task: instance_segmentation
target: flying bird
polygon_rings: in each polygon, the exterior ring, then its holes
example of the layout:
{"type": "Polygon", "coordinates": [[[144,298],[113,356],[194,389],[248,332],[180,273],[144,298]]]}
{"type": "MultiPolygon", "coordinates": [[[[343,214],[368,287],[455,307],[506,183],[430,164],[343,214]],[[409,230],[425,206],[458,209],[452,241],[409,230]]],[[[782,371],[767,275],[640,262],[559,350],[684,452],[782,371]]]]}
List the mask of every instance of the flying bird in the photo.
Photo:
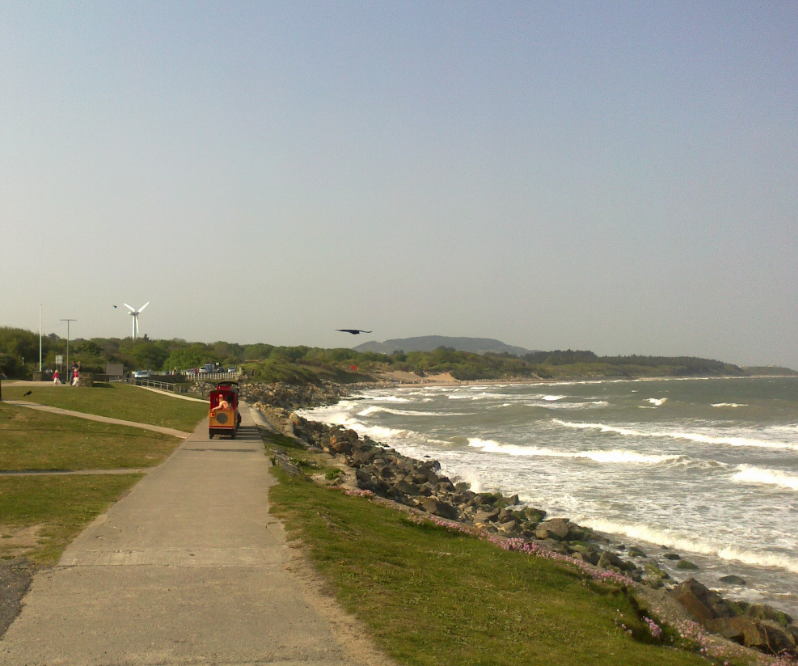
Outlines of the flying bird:
{"type": "Polygon", "coordinates": [[[361,333],[372,333],[372,331],[368,331],[360,329],[336,329],[337,331],[342,332],[346,332],[355,335],[357,335],[361,333]]]}
{"type": "Polygon", "coordinates": [[[26,397],[32,394],[32,392],[33,391],[29,390],[27,392],[23,394],[23,397],[26,397]]]}
{"type": "Polygon", "coordinates": [[[113,308],[117,309],[117,305],[113,305],[113,308]]]}

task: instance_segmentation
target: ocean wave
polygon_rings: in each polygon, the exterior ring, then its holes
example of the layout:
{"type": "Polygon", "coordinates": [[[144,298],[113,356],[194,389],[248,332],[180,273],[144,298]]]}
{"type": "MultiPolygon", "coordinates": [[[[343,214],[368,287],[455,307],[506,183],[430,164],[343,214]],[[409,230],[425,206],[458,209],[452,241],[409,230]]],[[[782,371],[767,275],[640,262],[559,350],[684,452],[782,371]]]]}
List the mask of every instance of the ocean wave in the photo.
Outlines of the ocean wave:
{"type": "Polygon", "coordinates": [[[473,395],[467,394],[448,394],[447,397],[453,400],[472,400],[474,401],[494,398],[507,399],[511,396],[496,393],[484,392],[473,395]]]}
{"type": "Polygon", "coordinates": [[[547,401],[557,401],[565,398],[569,396],[559,395],[545,395],[540,399],[547,401]]]}
{"type": "Polygon", "coordinates": [[[485,440],[478,438],[468,438],[469,446],[480,449],[485,452],[505,454],[513,456],[548,457],[586,459],[599,463],[618,463],[657,464],[680,459],[684,456],[674,455],[649,455],[626,450],[617,450],[563,451],[541,447],[502,444],[493,440],[485,440]]]}
{"type": "Polygon", "coordinates": [[[667,400],[667,398],[648,398],[644,401],[648,402],[656,407],[658,407],[665,403],[667,400]]]}
{"type": "Polygon", "coordinates": [[[450,412],[418,411],[393,409],[385,407],[375,406],[371,406],[362,411],[358,412],[358,416],[367,416],[376,413],[382,412],[397,415],[420,416],[465,416],[472,415],[468,413],[450,412]]]}
{"type": "Polygon", "coordinates": [[[730,402],[731,403],[722,402],[724,403],[715,403],[710,406],[720,408],[726,407],[727,408],[732,408],[747,407],[747,404],[730,402]]]}
{"type": "Polygon", "coordinates": [[[367,398],[370,400],[376,402],[389,402],[406,403],[411,401],[408,399],[390,395],[388,396],[371,396],[367,398]]]}
{"type": "Polygon", "coordinates": [[[738,561],[752,566],[780,568],[798,574],[798,559],[785,554],[756,551],[732,546],[720,545],[666,529],[655,528],[645,524],[632,524],[602,519],[580,518],[579,523],[601,532],[624,535],[634,539],[638,539],[662,546],[704,555],[716,556],[722,559],[738,561]]]}
{"type": "Polygon", "coordinates": [[[566,422],[556,418],[551,420],[556,423],[565,427],[580,429],[595,429],[601,432],[617,434],[624,436],[655,438],[665,438],[686,440],[700,443],[772,449],[777,450],[798,450],[798,445],[793,443],[754,439],[743,437],[720,437],[707,435],[702,433],[677,431],[643,431],[597,423],[566,422]]]}
{"type": "Polygon", "coordinates": [[[414,432],[404,429],[396,429],[380,426],[368,426],[353,418],[349,414],[343,413],[327,414],[323,420],[326,424],[335,425],[340,425],[353,430],[361,434],[367,435],[378,441],[381,439],[389,439],[411,435],[414,432]]]}
{"type": "Polygon", "coordinates": [[[541,408],[551,410],[560,410],[558,409],[571,410],[595,409],[609,406],[609,401],[597,400],[596,401],[582,402],[574,402],[526,403],[528,406],[541,408]]]}
{"type": "Polygon", "coordinates": [[[733,481],[757,484],[772,485],[798,491],[798,475],[777,470],[762,468],[745,464],[737,465],[738,472],[732,478],[733,481]]]}

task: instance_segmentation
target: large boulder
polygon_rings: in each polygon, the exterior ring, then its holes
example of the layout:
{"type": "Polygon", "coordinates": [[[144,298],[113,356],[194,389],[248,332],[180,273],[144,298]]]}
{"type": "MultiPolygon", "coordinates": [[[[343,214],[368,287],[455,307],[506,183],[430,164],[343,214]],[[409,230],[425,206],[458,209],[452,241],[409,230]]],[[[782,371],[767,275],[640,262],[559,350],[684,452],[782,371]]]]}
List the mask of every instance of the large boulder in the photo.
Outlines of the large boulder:
{"type": "Polygon", "coordinates": [[[745,617],[734,617],[730,618],[716,618],[712,619],[707,622],[707,628],[711,631],[740,644],[749,647],[761,647],[767,645],[767,637],[764,631],[758,626],[756,621],[750,619],[745,617]]]}
{"type": "Polygon", "coordinates": [[[565,540],[569,534],[570,528],[569,524],[564,520],[559,518],[555,518],[540,523],[537,527],[535,532],[538,539],[546,539],[565,540]]]}
{"type": "Polygon", "coordinates": [[[776,655],[786,650],[794,650],[796,647],[796,640],[790,631],[779,623],[772,620],[762,620],[758,622],[760,629],[764,630],[767,636],[768,649],[776,655]]]}
{"type": "Polygon", "coordinates": [[[458,512],[455,507],[448,503],[437,500],[433,498],[428,498],[423,501],[421,506],[423,510],[438,516],[451,520],[458,520],[458,512]]]}
{"type": "Polygon", "coordinates": [[[708,628],[711,620],[718,618],[732,618],[735,614],[733,610],[720,595],[710,590],[693,578],[691,578],[681,583],[671,590],[671,594],[693,617],[696,621],[708,628]]]}
{"type": "Polygon", "coordinates": [[[499,515],[499,509],[484,509],[479,511],[478,510],[473,520],[477,523],[485,523],[492,522],[496,521],[499,515]]]}
{"type": "Polygon", "coordinates": [[[368,472],[362,469],[356,469],[355,474],[356,478],[358,487],[362,489],[374,490],[376,481],[374,477],[368,472]]]}
{"type": "Polygon", "coordinates": [[[791,623],[792,619],[789,615],[766,604],[754,603],[746,610],[745,615],[756,620],[769,620],[777,623],[785,628],[791,623]]]}
{"type": "Polygon", "coordinates": [[[416,485],[409,482],[404,479],[402,479],[394,484],[394,488],[401,493],[405,495],[415,496],[420,494],[420,488],[416,485]]]}
{"type": "Polygon", "coordinates": [[[328,437],[324,443],[329,449],[337,453],[346,454],[350,453],[352,450],[352,443],[340,433],[336,432],[332,432],[328,437]]]}

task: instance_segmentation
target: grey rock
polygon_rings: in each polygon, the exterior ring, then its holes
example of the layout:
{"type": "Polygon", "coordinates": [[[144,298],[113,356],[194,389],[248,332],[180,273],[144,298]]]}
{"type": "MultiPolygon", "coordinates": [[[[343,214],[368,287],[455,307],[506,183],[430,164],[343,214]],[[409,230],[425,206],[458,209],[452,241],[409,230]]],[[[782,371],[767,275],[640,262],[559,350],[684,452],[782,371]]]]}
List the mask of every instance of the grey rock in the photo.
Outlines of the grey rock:
{"type": "Polygon", "coordinates": [[[420,489],[417,485],[410,483],[403,479],[401,479],[395,485],[394,483],[394,488],[405,495],[416,496],[420,494],[420,489]]]}
{"type": "Polygon", "coordinates": [[[556,518],[540,523],[536,529],[536,536],[540,539],[549,539],[564,540],[568,535],[570,528],[566,520],[556,518]]]}
{"type": "Polygon", "coordinates": [[[681,559],[676,566],[677,569],[684,570],[697,570],[700,568],[695,564],[687,560],[681,559]]]}
{"type": "Polygon", "coordinates": [[[792,622],[792,618],[787,613],[777,610],[767,604],[757,603],[753,603],[746,611],[745,615],[756,620],[768,620],[773,621],[786,628],[792,622]]]}
{"type": "Polygon", "coordinates": [[[478,523],[485,523],[495,521],[497,520],[499,513],[499,509],[493,509],[489,510],[482,510],[477,512],[473,520],[478,523]]]}
{"type": "Polygon", "coordinates": [[[450,520],[457,520],[458,516],[458,512],[456,508],[450,504],[431,498],[423,500],[422,507],[423,509],[428,512],[450,520]]]}
{"type": "Polygon", "coordinates": [[[724,583],[731,585],[741,586],[745,586],[747,585],[746,581],[742,578],[738,576],[734,575],[728,575],[720,578],[719,580],[724,583]]]}

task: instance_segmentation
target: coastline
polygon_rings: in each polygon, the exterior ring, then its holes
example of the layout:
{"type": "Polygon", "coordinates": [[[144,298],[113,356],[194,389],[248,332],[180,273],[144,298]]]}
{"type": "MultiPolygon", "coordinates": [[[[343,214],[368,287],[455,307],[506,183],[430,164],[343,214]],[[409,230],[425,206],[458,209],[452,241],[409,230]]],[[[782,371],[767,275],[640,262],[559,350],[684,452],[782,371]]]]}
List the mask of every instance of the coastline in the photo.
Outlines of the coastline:
{"type": "MultiPolygon", "coordinates": [[[[562,557],[580,567],[630,579],[629,584],[636,585],[641,595],[670,615],[670,621],[677,622],[689,618],[706,630],[766,652],[771,649],[736,630],[743,625],[751,629],[758,625],[760,633],[770,631],[780,640],[783,648],[794,649],[795,639],[788,635],[790,631],[798,636],[798,626],[785,613],[765,604],[745,604],[724,599],[691,577],[679,583],[647,558],[639,547],[628,547],[615,535],[606,535],[579,525],[567,519],[546,517],[545,511],[518,505],[518,497],[505,497],[498,493],[472,493],[459,483],[456,488],[441,472],[438,461],[411,459],[365,436],[362,441],[354,431],[307,420],[294,413],[261,404],[257,407],[265,412],[269,420],[300,446],[332,456],[339,468],[346,471],[336,482],[312,476],[318,484],[336,486],[353,493],[369,493],[383,498],[400,509],[414,511],[419,515],[464,525],[464,529],[480,529],[488,538],[515,541],[550,554],[545,557],[562,557]],[[523,521],[535,513],[540,514],[520,527],[531,528],[521,531],[498,521],[503,513],[510,521],[523,521]],[[396,465],[404,466],[409,475],[395,484],[396,465]],[[414,490],[412,481],[420,483],[428,475],[436,483],[433,487],[428,481],[414,490]],[[767,628],[778,617],[784,626],[767,628]],[[387,470],[383,456],[387,456],[394,471],[387,470]],[[457,505],[458,493],[464,504],[457,505]]],[[[287,456],[283,462],[278,456],[276,463],[290,474],[302,474],[287,456]]]]}
{"type": "Polygon", "coordinates": [[[674,377],[676,376],[647,376],[643,377],[611,376],[594,377],[588,376],[577,376],[569,378],[547,379],[525,377],[521,378],[514,378],[471,380],[457,380],[448,373],[442,375],[432,375],[428,377],[420,377],[413,381],[408,380],[404,381],[382,378],[375,382],[367,382],[357,383],[358,387],[385,388],[393,387],[400,388],[406,388],[422,386],[429,387],[470,386],[486,385],[490,386],[505,385],[552,385],[574,383],[591,383],[632,381],[697,381],[739,379],[793,379],[798,375],[735,375],[721,376],[715,375],[674,377]]]}

